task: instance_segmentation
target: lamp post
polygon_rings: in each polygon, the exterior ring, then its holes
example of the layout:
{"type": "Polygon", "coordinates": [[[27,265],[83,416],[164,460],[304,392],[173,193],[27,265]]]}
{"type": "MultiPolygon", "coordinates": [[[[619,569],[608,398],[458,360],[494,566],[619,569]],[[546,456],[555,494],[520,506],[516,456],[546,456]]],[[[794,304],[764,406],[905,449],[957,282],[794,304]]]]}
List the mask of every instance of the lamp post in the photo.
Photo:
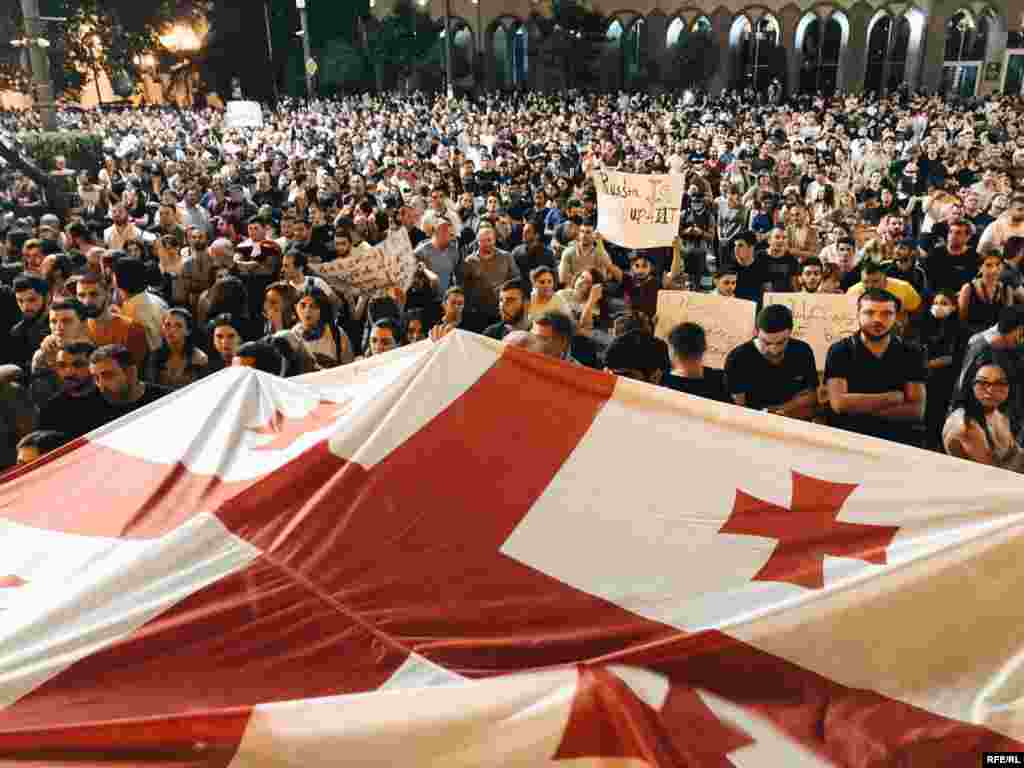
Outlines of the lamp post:
{"type": "Polygon", "coordinates": [[[303,45],[303,69],[305,77],[307,100],[312,102],[313,96],[313,77],[315,70],[311,64],[315,64],[312,60],[309,37],[309,30],[307,9],[307,0],[295,0],[296,6],[300,13],[301,27],[301,33],[303,45]]]}
{"type": "Polygon", "coordinates": [[[974,29],[974,25],[971,19],[964,15],[957,24],[957,28],[961,35],[957,64],[956,89],[959,95],[962,86],[964,69],[962,63],[965,44],[967,37],[967,32],[974,29]]]}
{"type": "Polygon", "coordinates": [[[454,89],[451,34],[450,13],[450,0],[445,0],[444,13],[445,66],[447,90],[447,96],[450,102],[454,97],[454,89]]]}
{"type": "Polygon", "coordinates": [[[43,35],[44,20],[40,17],[38,0],[21,0],[23,17],[26,29],[26,37],[18,41],[11,41],[14,45],[27,48],[31,67],[35,105],[39,112],[43,130],[54,132],[57,128],[53,90],[50,74],[50,65],[47,50],[51,44],[43,35]]]}

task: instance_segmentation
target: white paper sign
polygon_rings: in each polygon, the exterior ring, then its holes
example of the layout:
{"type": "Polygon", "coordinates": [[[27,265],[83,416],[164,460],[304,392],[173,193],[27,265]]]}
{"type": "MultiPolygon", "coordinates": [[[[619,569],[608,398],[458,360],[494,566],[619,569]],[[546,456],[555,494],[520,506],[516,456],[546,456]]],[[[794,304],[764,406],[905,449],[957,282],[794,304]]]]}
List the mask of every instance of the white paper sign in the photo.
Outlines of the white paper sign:
{"type": "Polygon", "coordinates": [[[707,341],[707,349],[704,360],[705,366],[723,369],[726,357],[732,350],[754,337],[756,303],[748,300],[694,292],[661,290],[658,295],[656,337],[666,339],[673,328],[685,321],[697,323],[704,329],[707,341]]]}
{"type": "Polygon", "coordinates": [[[595,174],[598,203],[598,229],[607,240],[627,248],[646,248],[670,246],[677,234],[682,201],[684,176],[679,174],[641,175],[599,169],[595,174]]]}
{"type": "Polygon", "coordinates": [[[763,305],[778,304],[786,306],[792,311],[794,319],[793,337],[804,341],[812,347],[818,371],[824,370],[828,348],[836,341],[858,332],[859,328],[856,296],[845,294],[765,293],[763,305]]]}
{"type": "Polygon", "coordinates": [[[224,121],[227,129],[247,128],[258,128],[263,127],[263,113],[259,103],[250,101],[229,101],[226,106],[224,121]]]}
{"type": "Polygon", "coordinates": [[[412,283],[416,268],[416,262],[408,233],[404,226],[391,231],[388,237],[377,246],[369,249],[360,249],[357,254],[354,249],[351,255],[320,264],[310,264],[311,269],[330,283],[358,293],[370,293],[397,286],[406,292],[412,283]]]}

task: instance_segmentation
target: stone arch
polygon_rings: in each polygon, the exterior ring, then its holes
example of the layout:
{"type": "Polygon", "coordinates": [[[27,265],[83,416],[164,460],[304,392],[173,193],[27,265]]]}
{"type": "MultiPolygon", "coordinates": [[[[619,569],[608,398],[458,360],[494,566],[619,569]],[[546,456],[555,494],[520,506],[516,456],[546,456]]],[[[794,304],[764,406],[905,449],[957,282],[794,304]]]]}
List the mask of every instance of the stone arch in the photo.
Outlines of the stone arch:
{"type": "Polygon", "coordinates": [[[833,6],[822,4],[805,12],[798,23],[794,36],[794,52],[797,59],[799,81],[795,84],[798,91],[833,93],[840,87],[843,80],[846,54],[850,35],[850,24],[845,12],[833,6]]]}
{"type": "MultiPolygon", "coordinates": [[[[453,71],[456,81],[477,74],[477,39],[472,25],[463,17],[451,15],[448,23],[452,36],[452,49],[453,71]]],[[[443,40],[446,34],[442,16],[439,37],[443,40]]]]}
{"type": "Polygon", "coordinates": [[[678,13],[672,16],[668,24],[666,32],[666,48],[676,45],[684,34],[689,29],[686,17],[678,13]]]}
{"type": "Polygon", "coordinates": [[[729,31],[729,43],[732,62],[732,87],[742,89],[750,86],[757,92],[765,91],[773,77],[785,78],[785,56],[780,47],[782,40],[782,28],[780,20],[764,6],[744,9],[734,18],[729,31]]]}
{"type": "Polygon", "coordinates": [[[503,14],[492,21],[487,27],[486,48],[495,87],[500,90],[513,89],[515,85],[513,46],[514,42],[512,38],[517,26],[522,23],[518,17],[503,14]]]}
{"type": "Polygon", "coordinates": [[[919,39],[922,25],[914,23],[908,9],[902,12],[894,11],[888,6],[878,10],[871,19],[867,28],[867,44],[864,79],[864,90],[881,93],[894,91],[906,77],[908,61],[911,57],[911,52],[919,49],[919,45],[914,46],[915,28],[919,39]]]}

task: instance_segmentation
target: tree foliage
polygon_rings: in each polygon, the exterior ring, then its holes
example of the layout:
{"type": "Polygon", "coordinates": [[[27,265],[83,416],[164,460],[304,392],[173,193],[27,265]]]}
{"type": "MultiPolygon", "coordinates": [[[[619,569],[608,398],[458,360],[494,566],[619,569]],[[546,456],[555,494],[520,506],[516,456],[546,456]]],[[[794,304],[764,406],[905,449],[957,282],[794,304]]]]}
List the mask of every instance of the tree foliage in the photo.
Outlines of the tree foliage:
{"type": "Polygon", "coordinates": [[[439,61],[443,62],[443,44],[440,38],[443,22],[437,22],[417,9],[412,0],[399,0],[389,15],[368,29],[366,56],[371,64],[389,70],[401,80],[406,80],[416,72],[425,74],[437,68],[439,61]]]}
{"type": "MultiPolygon", "coordinates": [[[[51,65],[51,76],[58,95],[77,97],[84,84],[102,71],[115,83],[136,72],[136,57],[162,51],[158,35],[174,23],[196,24],[206,13],[207,4],[199,0],[160,0],[156,3],[137,0],[41,0],[40,9],[42,16],[64,17],[67,21],[46,23],[44,33],[51,43],[48,53],[51,65]]],[[[28,74],[19,57],[7,55],[0,63],[0,87],[11,86],[23,91],[27,86],[28,74]]],[[[0,31],[23,37],[26,31],[19,0],[8,0],[0,14],[0,31]]]]}

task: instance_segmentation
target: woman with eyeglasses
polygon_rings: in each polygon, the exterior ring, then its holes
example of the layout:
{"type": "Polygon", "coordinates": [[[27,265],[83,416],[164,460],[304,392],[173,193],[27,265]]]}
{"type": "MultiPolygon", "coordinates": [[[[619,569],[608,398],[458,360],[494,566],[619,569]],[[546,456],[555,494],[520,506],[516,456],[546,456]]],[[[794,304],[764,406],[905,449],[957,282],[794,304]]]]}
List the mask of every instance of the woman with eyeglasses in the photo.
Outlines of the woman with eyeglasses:
{"type": "Polygon", "coordinates": [[[964,385],[961,392],[954,401],[943,430],[942,439],[944,448],[949,455],[1018,472],[1024,471],[1024,454],[1014,435],[1006,409],[1012,395],[1012,368],[1002,354],[984,354],[964,371],[964,385]]]}

